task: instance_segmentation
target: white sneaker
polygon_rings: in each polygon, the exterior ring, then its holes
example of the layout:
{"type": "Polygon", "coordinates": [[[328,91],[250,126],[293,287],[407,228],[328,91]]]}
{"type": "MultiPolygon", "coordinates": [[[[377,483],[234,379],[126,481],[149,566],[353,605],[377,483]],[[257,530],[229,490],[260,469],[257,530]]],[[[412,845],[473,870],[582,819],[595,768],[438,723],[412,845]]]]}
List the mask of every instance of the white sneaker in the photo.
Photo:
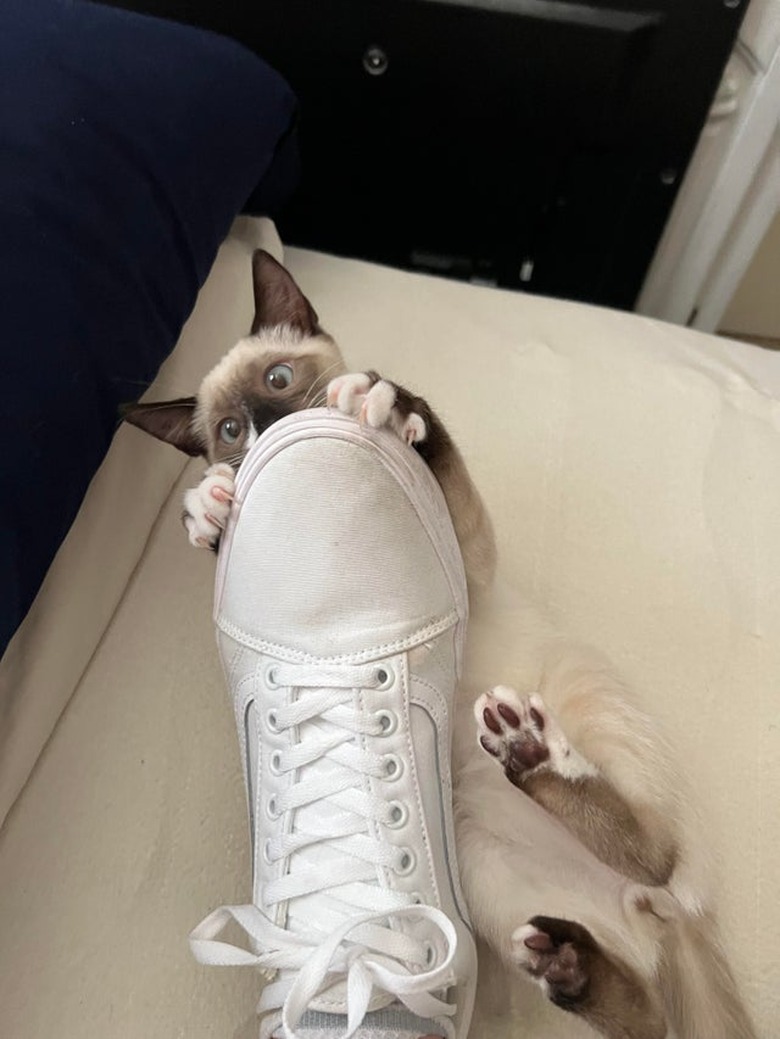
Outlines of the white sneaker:
{"type": "Polygon", "coordinates": [[[450,714],[465,632],[467,597],[461,557],[440,488],[419,456],[390,431],[361,428],[355,420],[320,409],[294,414],[271,427],[253,447],[238,473],[234,509],[219,552],[215,612],[220,650],[235,709],[247,783],[254,866],[253,905],[218,908],[191,933],[191,948],[202,964],[254,964],[271,973],[259,1004],[261,1037],[413,1039],[429,1034],[466,1039],[476,986],[476,951],[456,873],[451,803],[450,714]],[[245,931],[251,951],[216,938],[231,919],[245,931]]]}

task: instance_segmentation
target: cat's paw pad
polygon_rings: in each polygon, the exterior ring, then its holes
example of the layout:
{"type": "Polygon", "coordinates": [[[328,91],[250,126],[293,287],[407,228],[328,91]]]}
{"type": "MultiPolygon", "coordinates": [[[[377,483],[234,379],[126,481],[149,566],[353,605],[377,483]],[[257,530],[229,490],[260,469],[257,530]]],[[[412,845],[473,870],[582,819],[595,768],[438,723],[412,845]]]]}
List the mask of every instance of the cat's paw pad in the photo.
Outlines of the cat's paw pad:
{"type": "Polygon", "coordinates": [[[534,694],[522,697],[509,687],[498,686],[479,697],[475,704],[474,711],[480,745],[489,754],[498,760],[508,774],[521,776],[547,762],[551,755],[551,749],[558,750],[557,741],[552,741],[556,745],[552,748],[548,739],[551,720],[540,697],[534,694]]]}
{"type": "Polygon", "coordinates": [[[207,469],[203,479],[197,486],[185,492],[182,519],[192,545],[201,548],[216,548],[230,512],[235,488],[235,471],[226,463],[217,463],[207,469]]]}
{"type": "MultiPolygon", "coordinates": [[[[380,378],[373,373],[349,373],[332,379],[327,389],[327,407],[336,409],[344,414],[357,417],[361,423],[377,429],[390,426],[406,444],[412,445],[425,439],[427,432],[425,420],[417,411],[401,405],[399,389],[395,384],[380,378]]],[[[404,392],[405,398],[410,396],[404,392]]]]}
{"type": "Polygon", "coordinates": [[[570,1007],[583,1000],[587,994],[590,979],[589,962],[591,947],[596,947],[588,932],[578,924],[568,921],[536,916],[532,921],[516,929],[512,936],[512,958],[517,965],[539,983],[552,1002],[560,1006],[570,1007]]]}
{"type": "Polygon", "coordinates": [[[516,785],[522,785],[523,780],[536,770],[552,771],[569,780],[598,775],[598,770],[573,748],[539,694],[521,696],[508,686],[497,686],[477,699],[474,707],[479,743],[483,749],[500,763],[508,779],[516,785]]]}

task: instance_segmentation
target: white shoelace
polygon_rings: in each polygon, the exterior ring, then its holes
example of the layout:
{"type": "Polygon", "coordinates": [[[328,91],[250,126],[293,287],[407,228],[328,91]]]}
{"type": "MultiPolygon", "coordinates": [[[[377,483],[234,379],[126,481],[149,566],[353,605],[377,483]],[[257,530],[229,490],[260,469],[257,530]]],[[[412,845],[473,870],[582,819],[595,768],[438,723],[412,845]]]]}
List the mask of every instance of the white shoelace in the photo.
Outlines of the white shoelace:
{"type": "Polygon", "coordinates": [[[454,983],[452,965],[457,939],[455,928],[444,913],[433,907],[418,904],[414,896],[378,886],[377,869],[388,868],[404,873],[413,861],[413,853],[381,839],[381,827],[397,825],[404,806],[369,792],[367,779],[391,779],[403,765],[394,755],[380,754],[357,745],[361,736],[381,737],[398,723],[390,712],[372,710],[362,693],[381,687],[392,678],[388,668],[366,665],[333,668],[277,663],[268,672],[267,683],[280,693],[279,702],[266,710],[266,724],[279,732],[297,728],[298,741],[270,758],[271,768],[280,773],[297,772],[295,782],[267,802],[267,811],[274,817],[295,809],[295,829],[267,839],[261,852],[269,863],[287,859],[282,875],[260,891],[262,906],[225,906],[212,912],[190,935],[191,950],[199,963],[219,965],[253,965],[279,974],[263,990],[257,1012],[269,1015],[262,1033],[267,1035],[282,1023],[287,1039],[299,1039],[295,1030],[314,998],[340,982],[346,982],[347,1027],[342,1039],[352,1037],[368,1011],[375,988],[398,1000],[420,1018],[451,1016],[457,1009],[434,994],[454,983]],[[405,917],[428,921],[440,930],[448,952],[441,962],[432,965],[432,945],[390,924],[405,917]],[[254,952],[217,939],[231,919],[244,931],[254,952]],[[272,918],[285,919],[285,928],[272,922],[272,918]]]}

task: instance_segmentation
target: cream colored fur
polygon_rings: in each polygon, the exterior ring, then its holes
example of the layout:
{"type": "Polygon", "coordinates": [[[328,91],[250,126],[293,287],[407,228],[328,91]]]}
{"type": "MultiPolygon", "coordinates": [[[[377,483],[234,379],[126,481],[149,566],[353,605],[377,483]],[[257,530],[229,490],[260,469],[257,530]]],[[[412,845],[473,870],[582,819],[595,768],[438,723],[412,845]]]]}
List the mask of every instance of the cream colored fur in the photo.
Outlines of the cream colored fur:
{"type": "Polygon", "coordinates": [[[511,934],[535,914],[573,920],[585,926],[604,950],[633,968],[666,1007],[669,1039],[747,1039],[753,1034],[726,963],[712,919],[713,878],[693,800],[655,723],[636,706],[624,684],[595,650],[578,645],[555,632],[545,618],[516,591],[499,583],[473,600],[464,679],[458,691],[454,749],[455,807],[459,859],[464,890],[476,928],[511,973],[516,957],[511,934]],[[473,703],[479,692],[498,683],[539,692],[573,746],[615,784],[633,806],[650,808],[665,834],[671,834],[678,850],[677,864],[666,887],[645,887],[616,873],[588,851],[564,826],[508,782],[494,761],[482,752],[474,739],[473,703]]]}

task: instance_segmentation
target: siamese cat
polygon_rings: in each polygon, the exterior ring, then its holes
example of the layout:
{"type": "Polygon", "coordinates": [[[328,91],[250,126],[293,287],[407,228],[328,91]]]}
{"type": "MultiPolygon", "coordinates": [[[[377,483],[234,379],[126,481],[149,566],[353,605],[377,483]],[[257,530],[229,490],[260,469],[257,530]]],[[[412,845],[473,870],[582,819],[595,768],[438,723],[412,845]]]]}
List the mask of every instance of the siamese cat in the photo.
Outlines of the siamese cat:
{"type": "MultiPolygon", "coordinates": [[[[272,422],[296,409],[324,405],[357,416],[371,427],[391,426],[430,466],[444,491],[464,558],[472,607],[464,676],[456,695],[453,760],[455,818],[461,879],[474,926],[482,942],[481,965],[496,956],[512,976],[533,981],[560,1011],[560,1035],[570,1035],[571,1014],[608,1039],[754,1039],[754,1032],[732,977],[713,917],[705,847],[687,794],[664,739],[603,658],[556,633],[526,600],[494,580],[496,553],[490,519],[453,440],[425,401],[371,372],[347,374],[340,352],[290,275],[268,254],[259,250],[252,258],[256,312],[251,331],[206,376],[196,397],[130,407],[125,420],[209,463],[202,482],[185,494],[183,521],[193,545],[216,548],[230,508],[236,469],[254,441],[272,422]]],[[[482,989],[504,990],[492,970],[482,989]]],[[[526,985],[513,998],[522,1005],[526,985]]]]}

